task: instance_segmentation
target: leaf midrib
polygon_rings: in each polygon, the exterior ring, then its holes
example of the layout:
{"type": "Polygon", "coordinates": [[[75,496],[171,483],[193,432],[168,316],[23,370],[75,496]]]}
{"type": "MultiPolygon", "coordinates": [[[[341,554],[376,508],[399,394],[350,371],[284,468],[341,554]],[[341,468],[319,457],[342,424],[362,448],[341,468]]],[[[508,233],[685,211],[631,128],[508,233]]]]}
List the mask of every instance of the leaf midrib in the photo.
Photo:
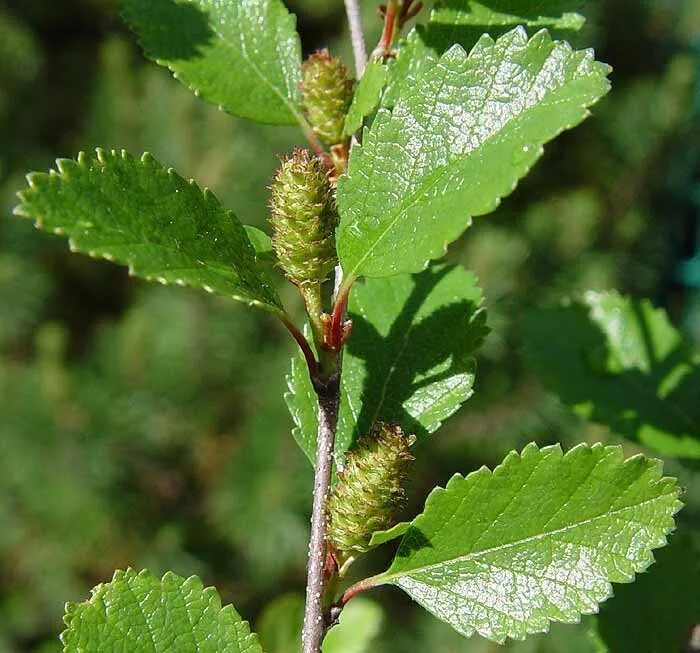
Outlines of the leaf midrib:
{"type": "MultiPolygon", "coordinates": [[[[102,250],[102,259],[105,254],[112,256],[111,252],[116,248],[126,248],[130,250],[137,248],[152,248],[170,251],[182,257],[188,257],[187,252],[166,243],[154,241],[103,244],[96,238],[93,249],[81,236],[79,241],[75,236],[69,236],[69,242],[74,244],[76,252],[83,253],[89,255],[91,251],[102,250]]],[[[214,273],[228,283],[240,286],[240,290],[245,290],[241,277],[230,264],[220,260],[207,257],[203,259],[195,259],[199,267],[181,266],[167,268],[166,272],[170,273],[178,271],[190,271],[194,272],[207,271],[214,273]],[[230,274],[234,279],[229,278],[230,274]]],[[[252,293],[248,294],[243,303],[251,303],[267,309],[274,313],[282,313],[281,308],[268,297],[264,302],[254,297],[252,293]]],[[[119,257],[123,261],[119,261],[114,258],[117,263],[133,269],[137,276],[147,276],[151,274],[144,271],[143,275],[138,271],[148,266],[148,262],[138,261],[134,258],[119,257]]],[[[133,230],[114,229],[116,230],[105,229],[102,233],[113,231],[126,235],[131,235],[133,230]]],[[[241,294],[227,292],[234,299],[244,296],[241,294]]],[[[73,228],[79,220],[77,219],[68,224],[73,228]]],[[[185,282],[189,287],[197,287],[192,282],[185,282]]],[[[68,181],[63,177],[64,182],[68,181]]]]}
{"type": "Polygon", "coordinates": [[[602,519],[612,518],[622,513],[673,496],[666,492],[660,495],[641,502],[570,524],[561,528],[543,532],[513,541],[454,558],[412,568],[401,572],[385,573],[375,576],[376,584],[392,583],[396,579],[428,571],[448,565],[475,560],[486,555],[536,541],[570,531],[583,526],[594,523],[602,519]]]}
{"type": "MultiPolygon", "coordinates": [[[[150,618],[146,613],[143,605],[136,593],[130,582],[130,579],[125,579],[125,586],[126,590],[132,597],[134,602],[138,609],[138,612],[143,619],[143,628],[148,634],[153,653],[157,653],[159,647],[157,645],[154,633],[150,623],[150,618]]],[[[162,592],[162,585],[154,591],[162,592]]]]}
{"type": "MultiPolygon", "coordinates": [[[[536,107],[541,105],[552,95],[557,94],[567,87],[573,82],[578,81],[581,77],[575,77],[565,81],[562,85],[548,91],[537,104],[525,107],[523,111],[510,117],[507,122],[502,125],[499,130],[492,133],[476,147],[451,159],[444,165],[437,167],[434,172],[424,177],[428,184],[417,186],[414,191],[407,196],[408,201],[400,204],[394,216],[387,224],[385,228],[368,248],[347,276],[354,278],[358,277],[358,270],[378,245],[394,227],[401,217],[418,204],[421,197],[437,185],[450,167],[467,159],[475,152],[480,150],[501,135],[508,125],[536,107]]],[[[395,120],[396,106],[390,113],[386,126],[395,120]]],[[[537,81],[539,74],[545,66],[543,66],[533,80],[533,84],[537,81]]],[[[437,65],[442,65],[439,60],[437,65]]],[[[548,58],[552,56],[550,51],[548,58]]]]}
{"type": "MultiPolygon", "coordinates": [[[[241,37],[238,48],[235,42],[229,39],[215,27],[213,27],[214,31],[218,34],[222,41],[226,46],[238,51],[254,72],[265,85],[270,88],[277,97],[282,101],[283,105],[287,107],[294,118],[299,122],[301,119],[301,115],[286,93],[282,93],[273,83],[258,67],[249,56],[245,48],[241,37]]],[[[277,53],[276,47],[274,52],[277,53]]],[[[285,91],[289,89],[285,88],[285,91]]]]}

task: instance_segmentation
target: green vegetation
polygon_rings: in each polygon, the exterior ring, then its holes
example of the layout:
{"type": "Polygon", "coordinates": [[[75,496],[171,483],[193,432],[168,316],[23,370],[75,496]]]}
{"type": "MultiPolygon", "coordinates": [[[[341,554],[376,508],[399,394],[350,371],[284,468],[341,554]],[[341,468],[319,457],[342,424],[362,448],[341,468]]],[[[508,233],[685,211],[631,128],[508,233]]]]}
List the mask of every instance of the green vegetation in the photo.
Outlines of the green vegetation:
{"type": "MultiPolygon", "coordinates": [[[[358,86],[344,133],[355,133],[364,121],[361,141],[338,179],[338,252],[350,291],[335,461],[342,467],[346,454],[379,419],[417,436],[399,526],[375,534],[362,548],[377,548],[339,571],[337,597],[351,598],[323,651],[681,652],[699,618],[696,592],[700,541],[697,290],[677,285],[678,263],[693,256],[700,160],[700,13],[692,0],[622,6],[616,2],[524,2],[516,15],[502,3],[443,1],[397,44],[396,59],[373,63],[358,86]],[[587,109],[605,93],[611,63],[614,91],[574,131],[543,145],[587,116],[587,109]],[[413,597],[427,612],[397,591],[353,592],[392,583],[413,597]],[[490,74],[504,85],[476,97],[490,74]]],[[[298,651],[316,437],[316,390],[332,376],[318,318],[305,329],[321,366],[311,380],[305,359],[274,318],[300,325],[317,295],[301,297],[273,265],[266,190],[277,166],[277,155],[314,139],[317,120],[303,114],[300,84],[302,59],[320,45],[343,55],[350,66],[342,2],[125,1],[123,11],[148,53],[201,95],[197,100],[166,71],[145,60],[110,0],[0,5],[0,653],[59,651],[63,600],[68,606],[64,650],[298,651]],[[167,288],[129,278],[125,269],[83,256],[11,215],[26,170],[49,170],[31,175],[16,212],[69,239],[72,249],[128,266],[135,276],[193,288],[167,288]]],[[[369,43],[380,38],[369,4],[365,19],[369,43]]],[[[318,294],[330,312],[328,287],[318,294]]]]}

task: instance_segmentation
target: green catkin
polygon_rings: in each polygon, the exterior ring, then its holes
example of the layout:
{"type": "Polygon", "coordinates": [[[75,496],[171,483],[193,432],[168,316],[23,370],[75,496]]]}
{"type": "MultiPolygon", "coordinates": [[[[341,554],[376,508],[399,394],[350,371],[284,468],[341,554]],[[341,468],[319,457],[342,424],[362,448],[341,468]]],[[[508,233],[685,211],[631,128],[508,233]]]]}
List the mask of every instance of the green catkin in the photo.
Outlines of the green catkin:
{"type": "Polygon", "coordinates": [[[337,57],[333,57],[324,49],[310,55],[303,65],[301,86],[302,96],[302,106],[315,133],[326,145],[336,145],[344,140],[343,130],[346,116],[352,100],[354,84],[342,62],[337,57]]]}
{"type": "Polygon", "coordinates": [[[272,244],[280,266],[289,280],[298,286],[322,283],[336,266],[335,229],[338,218],[332,186],[323,164],[305,149],[295,149],[290,156],[283,159],[271,186],[270,219],[273,230],[272,244]]]}
{"type": "Polygon", "coordinates": [[[338,480],[329,499],[327,539],[340,567],[349,559],[370,550],[369,543],[373,532],[387,529],[394,525],[397,516],[405,506],[406,496],[404,486],[414,458],[410,452],[410,447],[415,441],[415,436],[406,436],[399,427],[378,422],[368,434],[360,439],[355,449],[347,454],[344,469],[338,472],[338,480]]]}

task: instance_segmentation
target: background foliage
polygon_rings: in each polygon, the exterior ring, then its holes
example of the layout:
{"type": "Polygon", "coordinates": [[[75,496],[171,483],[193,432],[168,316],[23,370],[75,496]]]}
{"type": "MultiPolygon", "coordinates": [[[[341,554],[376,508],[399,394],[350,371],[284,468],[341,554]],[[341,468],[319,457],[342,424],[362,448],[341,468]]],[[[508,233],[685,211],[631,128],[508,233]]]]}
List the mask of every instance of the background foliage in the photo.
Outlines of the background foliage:
{"type": "MultiPolygon", "coordinates": [[[[263,127],[232,118],[197,100],[162,70],[145,61],[110,0],[20,0],[0,3],[0,652],[57,651],[63,599],[82,600],[89,588],[127,565],[201,576],[257,625],[274,608],[273,599],[303,587],[311,468],[291,437],[291,421],[282,397],[293,344],[271,319],[229,301],[129,280],[124,270],[69,253],[63,243],[10,216],[25,170],[50,168],[54,158],[99,146],[145,151],[209,188],[246,223],[265,226],[268,184],[279,153],[295,145],[294,128],[263,127]]],[[[416,513],[426,492],[458,469],[465,473],[484,463],[494,465],[510,450],[526,443],[623,442],[628,454],[642,449],[602,425],[587,423],[543,388],[522,353],[526,332],[520,325],[542,319],[541,306],[581,291],[617,289],[664,307],[694,345],[700,342],[700,273],[693,262],[700,198],[700,8],[694,0],[600,0],[584,4],[588,25],[576,39],[614,67],[614,90],[581,128],[557,140],[515,195],[450,248],[449,258],[475,271],[483,288],[491,332],[479,353],[475,397],[421,452],[408,516],[416,513]]],[[[700,466],[690,460],[666,464],[686,488],[684,510],[668,564],[655,566],[641,583],[618,590],[595,624],[592,619],[507,647],[518,652],[600,651],[599,633],[615,643],[615,629],[636,629],[635,651],[655,651],[645,632],[670,623],[663,612],[683,606],[678,628],[699,618],[694,595],[700,515],[700,466]]],[[[390,653],[419,650],[476,653],[494,650],[484,639],[464,640],[395,591],[379,590],[390,619],[373,616],[374,650],[390,653]]],[[[346,55],[342,1],[294,0],[305,53],[329,42],[346,55]]],[[[380,25],[368,1],[366,20],[374,42],[380,25]]],[[[296,302],[292,290],[280,284],[286,305],[296,302]]]]}

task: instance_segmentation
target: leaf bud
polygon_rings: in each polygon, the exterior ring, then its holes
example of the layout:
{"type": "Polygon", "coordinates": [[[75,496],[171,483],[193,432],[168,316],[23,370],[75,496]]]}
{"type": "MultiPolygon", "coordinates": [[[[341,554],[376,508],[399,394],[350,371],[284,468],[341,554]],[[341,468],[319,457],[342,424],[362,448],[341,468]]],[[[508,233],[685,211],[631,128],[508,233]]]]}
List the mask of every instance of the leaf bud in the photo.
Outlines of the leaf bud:
{"type": "Polygon", "coordinates": [[[302,66],[302,75],[301,88],[303,100],[302,105],[317,136],[327,145],[334,145],[342,142],[345,119],[352,100],[354,84],[340,58],[332,57],[325,48],[309,56],[302,66]]]}
{"type": "Polygon", "coordinates": [[[335,244],[335,229],[337,222],[337,211],[332,187],[322,162],[303,149],[295,149],[290,156],[283,158],[271,185],[270,220],[273,230],[272,244],[281,267],[289,280],[299,286],[324,281],[337,263],[335,244]]]}
{"type": "Polygon", "coordinates": [[[385,530],[393,526],[406,501],[405,483],[414,458],[409,449],[415,441],[415,436],[406,436],[398,426],[381,423],[376,423],[370,432],[359,440],[355,448],[346,455],[346,464],[338,474],[338,480],[329,498],[327,538],[332,552],[341,568],[347,561],[369,550],[371,536],[376,531],[385,530]]]}

